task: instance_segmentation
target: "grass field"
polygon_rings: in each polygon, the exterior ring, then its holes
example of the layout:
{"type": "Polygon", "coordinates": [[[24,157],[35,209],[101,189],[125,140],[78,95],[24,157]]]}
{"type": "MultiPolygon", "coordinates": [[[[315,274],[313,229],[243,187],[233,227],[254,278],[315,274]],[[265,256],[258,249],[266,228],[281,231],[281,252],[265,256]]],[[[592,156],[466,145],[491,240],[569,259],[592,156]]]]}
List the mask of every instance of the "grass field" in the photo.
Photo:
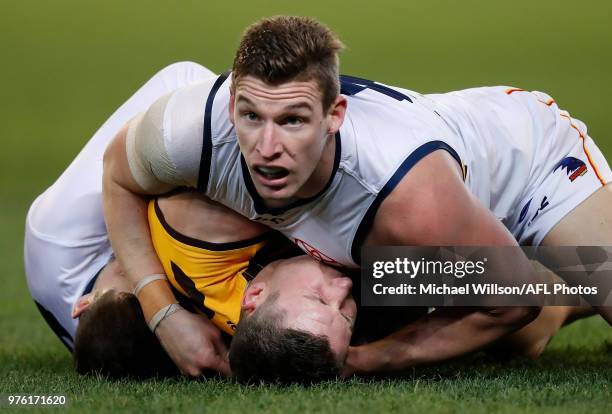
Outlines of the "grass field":
{"type": "Polygon", "coordinates": [[[411,2],[383,0],[326,2],[318,0],[292,4],[280,1],[228,2],[181,1],[173,2],[108,0],[103,2],[67,0],[49,2],[27,0],[3,4],[0,19],[1,80],[0,129],[3,146],[0,156],[0,264],[2,271],[0,294],[0,394],[64,394],[70,402],[66,409],[76,412],[129,410],[136,412],[277,412],[609,412],[612,407],[612,337],[610,328],[598,318],[576,323],[560,333],[540,360],[498,364],[478,355],[438,368],[415,369],[402,378],[384,381],[323,384],[310,389],[246,388],[227,382],[178,380],[116,383],[73,375],[70,356],[42,321],[27,292],[22,265],[23,222],[30,201],[53,182],[105,118],[145,80],[164,65],[177,60],[195,60],[218,72],[230,66],[234,48],[244,27],[261,16],[288,13],[316,16],[334,28],[348,46],[341,71],[424,92],[434,92],[482,85],[503,84],[546,91],[575,116],[586,122],[592,135],[607,155],[612,156],[608,95],[612,92],[612,5],[606,1],[567,2],[560,0],[499,2],[465,1],[411,2]]]}

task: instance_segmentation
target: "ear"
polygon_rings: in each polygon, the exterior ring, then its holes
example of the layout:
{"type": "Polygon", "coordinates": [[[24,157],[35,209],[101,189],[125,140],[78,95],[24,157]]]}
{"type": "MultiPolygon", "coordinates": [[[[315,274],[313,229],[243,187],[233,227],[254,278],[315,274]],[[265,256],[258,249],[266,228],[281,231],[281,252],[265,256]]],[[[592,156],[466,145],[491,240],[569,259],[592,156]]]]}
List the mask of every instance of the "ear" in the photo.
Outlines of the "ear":
{"type": "Polygon", "coordinates": [[[80,297],[75,303],[73,307],[71,316],[74,319],[78,318],[93,302],[94,297],[94,293],[90,293],[80,297]]]}
{"type": "Polygon", "coordinates": [[[249,285],[245,291],[243,298],[241,302],[241,309],[249,313],[253,312],[257,307],[263,298],[262,292],[264,292],[266,286],[266,282],[256,282],[249,285]]]}
{"type": "Polygon", "coordinates": [[[344,120],[346,112],[348,102],[345,96],[339,95],[332,104],[328,112],[329,124],[329,134],[335,134],[339,130],[344,120]]]}
{"type": "Polygon", "coordinates": [[[229,111],[229,119],[233,126],[234,124],[235,126],[234,113],[235,93],[233,89],[232,87],[230,90],[230,96],[228,109],[229,111]]]}

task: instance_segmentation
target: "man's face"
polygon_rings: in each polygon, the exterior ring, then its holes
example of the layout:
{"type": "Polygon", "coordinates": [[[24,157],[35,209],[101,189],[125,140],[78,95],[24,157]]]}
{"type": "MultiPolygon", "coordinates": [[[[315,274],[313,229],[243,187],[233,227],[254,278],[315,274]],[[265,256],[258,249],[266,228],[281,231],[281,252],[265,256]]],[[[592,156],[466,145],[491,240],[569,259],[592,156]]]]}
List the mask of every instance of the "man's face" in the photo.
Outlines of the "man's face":
{"type": "Polygon", "coordinates": [[[332,350],[340,362],[344,362],[350,341],[357,312],[357,306],[351,294],[352,280],[333,268],[327,266],[308,257],[304,256],[283,261],[276,267],[272,276],[267,283],[268,294],[278,292],[279,296],[274,306],[285,315],[283,326],[327,337],[332,350]]]}
{"type": "Polygon", "coordinates": [[[340,126],[344,113],[345,102],[342,97],[337,99],[342,102],[339,115],[335,103],[330,110],[323,112],[322,95],[315,80],[305,81],[291,81],[278,85],[271,85],[251,76],[244,76],[237,80],[230,104],[230,117],[235,126],[239,144],[257,192],[271,206],[281,205],[295,198],[305,198],[315,194],[327,183],[325,159],[333,159],[333,150],[329,156],[325,157],[326,146],[333,145],[333,136],[340,126]]]}

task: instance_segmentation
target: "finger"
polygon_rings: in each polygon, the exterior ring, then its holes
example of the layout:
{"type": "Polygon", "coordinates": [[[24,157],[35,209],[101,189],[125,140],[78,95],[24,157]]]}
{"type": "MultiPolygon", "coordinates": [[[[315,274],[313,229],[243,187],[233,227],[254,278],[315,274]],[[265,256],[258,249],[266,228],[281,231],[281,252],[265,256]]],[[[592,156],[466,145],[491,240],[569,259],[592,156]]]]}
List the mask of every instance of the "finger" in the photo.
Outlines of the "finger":
{"type": "Polygon", "coordinates": [[[231,369],[228,361],[222,357],[218,357],[217,359],[216,357],[215,363],[213,369],[220,373],[226,377],[231,377],[231,369]]]}
{"type": "Polygon", "coordinates": [[[220,355],[224,355],[228,353],[229,351],[227,346],[220,335],[217,337],[213,338],[213,345],[215,349],[220,355]]]}
{"type": "Polygon", "coordinates": [[[349,367],[345,366],[342,370],[341,375],[340,373],[341,378],[346,379],[352,377],[354,374],[353,370],[349,367]]]}

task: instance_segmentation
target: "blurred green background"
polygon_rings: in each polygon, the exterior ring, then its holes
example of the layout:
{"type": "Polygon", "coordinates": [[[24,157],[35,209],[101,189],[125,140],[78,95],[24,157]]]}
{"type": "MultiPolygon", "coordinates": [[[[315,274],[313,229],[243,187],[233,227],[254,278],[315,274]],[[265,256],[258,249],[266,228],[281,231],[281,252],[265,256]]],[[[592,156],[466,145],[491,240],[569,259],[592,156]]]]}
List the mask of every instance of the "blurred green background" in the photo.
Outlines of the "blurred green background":
{"type": "MultiPolygon", "coordinates": [[[[0,349],[3,359],[25,349],[46,349],[47,356],[68,364],[67,356],[37,313],[28,295],[23,273],[22,252],[24,218],[30,202],[56,179],[102,122],[150,76],[173,61],[194,60],[219,73],[229,67],[241,33],[247,25],[260,17],[277,14],[294,14],[314,16],[333,28],[349,48],[342,57],[342,72],[428,93],[478,86],[503,84],[544,91],[588,126],[590,134],[608,156],[612,156],[608,95],[612,92],[612,3],[608,1],[516,0],[511,2],[491,1],[331,1],[313,0],[291,3],[283,1],[220,2],[188,0],[171,2],[167,1],[72,0],[3,2],[0,14],[0,134],[3,146],[0,152],[0,265],[2,270],[0,294],[0,349]]],[[[590,333],[583,329],[579,336],[587,339],[590,333]]]]}

